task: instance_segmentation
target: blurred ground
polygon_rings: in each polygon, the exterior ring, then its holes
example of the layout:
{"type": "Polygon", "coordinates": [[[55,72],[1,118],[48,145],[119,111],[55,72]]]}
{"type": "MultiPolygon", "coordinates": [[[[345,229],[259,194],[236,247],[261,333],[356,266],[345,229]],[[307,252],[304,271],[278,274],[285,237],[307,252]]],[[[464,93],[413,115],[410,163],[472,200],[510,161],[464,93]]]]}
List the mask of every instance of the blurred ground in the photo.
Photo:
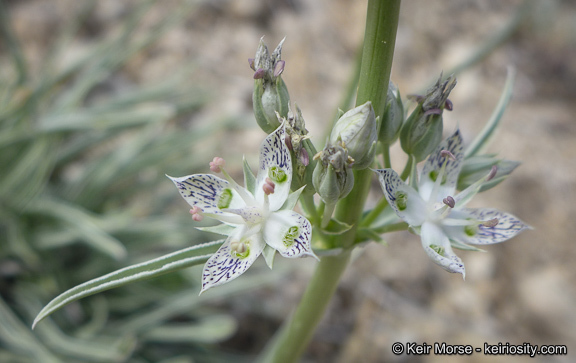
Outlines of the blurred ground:
{"type": "MultiPolygon", "coordinates": [[[[498,100],[508,65],[518,69],[514,96],[490,150],[506,158],[524,162],[506,182],[477,199],[476,206],[490,206],[513,213],[535,228],[504,244],[486,247],[487,253],[458,252],[467,266],[467,279],[444,272],[427,259],[416,236],[405,233],[390,234],[388,247],[372,244],[359,254],[350,268],[306,355],[310,362],[428,362],[451,361],[482,362],[520,362],[528,359],[521,356],[395,356],[390,351],[393,342],[468,344],[478,347],[499,343],[568,344],[568,356],[536,357],[535,362],[573,362],[576,346],[576,284],[576,250],[574,246],[576,203],[574,158],[576,154],[576,62],[576,2],[555,0],[533,3],[510,38],[477,65],[461,74],[451,97],[455,110],[446,116],[447,133],[459,125],[466,141],[471,139],[489,117],[498,100]]],[[[163,78],[192,58],[200,70],[191,81],[202,82],[214,91],[212,103],[189,122],[204,123],[239,114],[250,117],[252,80],[247,58],[252,57],[262,34],[272,48],[286,35],[283,58],[286,62],[284,76],[293,101],[300,106],[314,139],[323,140],[323,126],[332,118],[350,75],[363,32],[366,1],[338,0],[305,1],[301,0],[233,1],[200,2],[183,25],[161,38],[154,47],[139,55],[118,75],[136,83],[163,78]]],[[[421,90],[442,71],[457,65],[512,20],[521,1],[474,0],[458,1],[435,1],[413,0],[403,2],[392,77],[404,95],[421,90]]],[[[241,331],[222,348],[256,354],[279,323],[297,303],[314,262],[303,259],[281,285],[223,303],[237,311],[241,331]]],[[[29,57],[40,65],[40,57],[55,28],[79,5],[73,0],[11,0],[13,22],[29,57]]],[[[72,59],[88,41],[112,32],[136,1],[101,0],[67,51],[72,59]]],[[[223,156],[242,153],[254,158],[263,133],[256,126],[231,136],[221,144],[223,156]]],[[[160,17],[169,9],[182,4],[178,1],[165,1],[154,6],[149,18],[160,17]]],[[[401,158],[392,160],[396,169],[402,169],[401,158]]],[[[374,194],[379,197],[380,189],[374,181],[374,194]]]]}

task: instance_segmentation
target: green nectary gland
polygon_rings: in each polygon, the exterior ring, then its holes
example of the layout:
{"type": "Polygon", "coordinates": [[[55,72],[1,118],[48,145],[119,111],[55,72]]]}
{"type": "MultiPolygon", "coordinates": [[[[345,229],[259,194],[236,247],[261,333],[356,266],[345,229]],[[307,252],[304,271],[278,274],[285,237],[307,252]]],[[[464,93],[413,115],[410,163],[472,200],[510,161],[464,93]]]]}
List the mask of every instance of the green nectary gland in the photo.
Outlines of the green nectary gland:
{"type": "Polygon", "coordinates": [[[471,237],[476,235],[478,230],[478,229],[477,225],[468,225],[464,227],[464,231],[467,236],[471,237]]]}
{"type": "Polygon", "coordinates": [[[283,238],[283,243],[285,247],[291,247],[294,243],[299,234],[299,228],[296,226],[291,226],[286,233],[283,238]]]}
{"type": "Polygon", "coordinates": [[[231,255],[234,257],[241,259],[243,259],[249,256],[250,254],[250,249],[249,244],[245,243],[246,249],[244,252],[239,252],[232,250],[231,251],[231,255]]]}
{"type": "Polygon", "coordinates": [[[438,254],[442,256],[444,256],[445,249],[443,247],[436,245],[430,245],[430,248],[436,252],[438,254]]]}
{"type": "Polygon", "coordinates": [[[217,207],[220,209],[228,208],[230,205],[233,197],[232,192],[230,189],[224,189],[217,202],[217,207]]]}
{"type": "Polygon", "coordinates": [[[396,199],[395,203],[399,210],[402,211],[406,209],[407,207],[407,198],[408,200],[406,193],[400,191],[396,193],[395,197],[396,199]]]}
{"type": "MultiPolygon", "coordinates": [[[[437,170],[432,170],[434,171],[430,171],[429,176],[431,180],[435,182],[438,177],[439,173],[437,170]]],[[[447,180],[447,176],[445,172],[444,174],[441,183],[441,184],[445,184],[447,180]]]]}
{"type": "Polygon", "coordinates": [[[286,172],[281,169],[280,167],[274,166],[269,169],[268,174],[269,178],[274,182],[279,183],[286,181],[287,177],[287,176],[286,172]]]}

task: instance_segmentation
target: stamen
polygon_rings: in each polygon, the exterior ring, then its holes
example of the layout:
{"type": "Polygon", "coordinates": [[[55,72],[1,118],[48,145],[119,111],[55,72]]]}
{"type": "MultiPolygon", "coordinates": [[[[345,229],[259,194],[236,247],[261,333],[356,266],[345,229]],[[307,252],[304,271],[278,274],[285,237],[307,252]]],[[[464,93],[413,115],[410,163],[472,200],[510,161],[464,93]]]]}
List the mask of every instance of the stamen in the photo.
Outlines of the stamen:
{"type": "Polygon", "coordinates": [[[225,166],[225,161],[223,158],[219,157],[214,157],[213,161],[209,163],[210,167],[210,170],[216,173],[218,173],[222,172],[222,169],[221,168],[225,166]]]}
{"type": "Polygon", "coordinates": [[[196,206],[194,206],[191,210],[190,208],[190,212],[192,215],[192,219],[197,222],[199,222],[203,220],[202,209],[196,206]]]}
{"type": "Polygon", "coordinates": [[[445,150],[445,149],[441,151],[440,154],[442,157],[447,158],[453,161],[456,161],[456,158],[453,153],[448,150],[445,150]]]}
{"type": "Polygon", "coordinates": [[[267,178],[266,177],[265,182],[262,187],[263,190],[266,195],[269,195],[274,193],[275,189],[275,185],[273,181],[269,178],[267,178]]]}
{"type": "Polygon", "coordinates": [[[299,157],[300,161],[304,166],[308,166],[309,162],[309,155],[306,149],[304,148],[303,147],[300,151],[300,153],[299,157]]]}
{"type": "Polygon", "coordinates": [[[498,168],[495,164],[494,166],[492,166],[491,170],[486,178],[485,182],[486,181],[489,181],[494,178],[498,170],[498,168]]]}
{"type": "Polygon", "coordinates": [[[499,223],[499,219],[495,218],[492,219],[487,221],[482,222],[481,225],[491,228],[495,227],[499,223]]]}
{"type": "Polygon", "coordinates": [[[284,60],[280,60],[276,63],[274,71],[274,77],[277,77],[281,75],[284,69],[285,65],[285,61],[284,60]]]}
{"type": "Polygon", "coordinates": [[[442,114],[442,110],[438,108],[434,108],[436,109],[431,109],[424,112],[423,116],[425,117],[429,115],[440,115],[442,114]]]}
{"type": "Polygon", "coordinates": [[[234,241],[236,242],[231,242],[230,247],[232,251],[238,254],[241,254],[246,252],[247,251],[247,247],[245,243],[240,241],[234,241]]]}
{"type": "Polygon", "coordinates": [[[253,78],[255,79],[259,79],[263,78],[266,72],[261,68],[259,68],[259,69],[255,71],[253,78]]]}
{"type": "Polygon", "coordinates": [[[447,196],[447,197],[443,199],[443,203],[451,208],[454,208],[455,206],[455,201],[453,197],[451,196],[447,196]]]}
{"type": "Polygon", "coordinates": [[[288,135],[286,135],[285,139],[285,143],[286,145],[290,151],[293,151],[293,146],[291,141],[291,137],[288,133],[288,135]]]}

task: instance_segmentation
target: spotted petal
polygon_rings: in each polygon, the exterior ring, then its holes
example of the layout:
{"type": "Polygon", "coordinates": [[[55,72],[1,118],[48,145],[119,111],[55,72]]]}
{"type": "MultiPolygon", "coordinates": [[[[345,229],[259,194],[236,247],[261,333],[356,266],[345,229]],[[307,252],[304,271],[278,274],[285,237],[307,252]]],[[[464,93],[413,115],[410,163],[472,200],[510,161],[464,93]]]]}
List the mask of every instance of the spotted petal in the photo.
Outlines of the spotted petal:
{"type": "Polygon", "coordinates": [[[228,181],[209,174],[197,174],[181,177],[172,177],[168,176],[175,184],[183,198],[187,201],[189,205],[201,208],[204,213],[213,214],[217,219],[232,223],[242,223],[242,219],[238,216],[221,211],[226,208],[233,209],[245,207],[245,203],[236,190],[232,187],[228,181]]]}
{"type": "Polygon", "coordinates": [[[285,143],[285,126],[281,125],[262,142],[260,149],[260,153],[259,168],[257,176],[255,193],[257,201],[260,205],[264,205],[264,193],[262,188],[265,183],[266,178],[270,178],[275,185],[274,193],[269,195],[270,210],[275,211],[282,207],[290,192],[290,187],[292,175],[292,168],[290,152],[285,143]]]}
{"type": "Polygon", "coordinates": [[[204,267],[202,277],[202,288],[201,293],[212,287],[218,286],[236,278],[245,272],[254,262],[262,252],[266,244],[263,241],[260,234],[254,234],[248,237],[242,237],[243,228],[238,228],[236,232],[228,238],[220,248],[207,262],[204,267]],[[248,249],[245,256],[239,258],[231,249],[231,242],[240,240],[245,243],[248,249]]]}
{"type": "Polygon", "coordinates": [[[494,219],[498,219],[498,224],[492,227],[481,225],[474,225],[467,229],[461,226],[455,226],[445,227],[445,229],[451,239],[467,244],[485,245],[503,242],[515,236],[522,231],[532,228],[511,214],[494,209],[488,208],[463,208],[452,214],[457,216],[462,219],[470,219],[480,221],[488,221],[494,219]]]}
{"type": "Polygon", "coordinates": [[[442,141],[438,147],[428,158],[421,172],[419,184],[419,192],[424,200],[430,200],[436,179],[440,172],[444,163],[446,162],[445,177],[440,183],[438,191],[432,202],[439,202],[448,195],[453,196],[456,188],[459,173],[463,165],[464,154],[462,137],[458,129],[452,136],[442,141]],[[453,154],[456,160],[447,159],[439,153],[443,150],[448,150],[453,154]]]}
{"type": "Polygon", "coordinates": [[[305,255],[316,257],[311,248],[311,234],[312,230],[310,222],[303,216],[293,211],[287,210],[281,210],[270,215],[267,221],[263,231],[264,238],[267,244],[278,251],[284,257],[301,257],[305,255]]]}
{"type": "Polygon", "coordinates": [[[426,222],[422,225],[421,234],[422,245],[425,251],[432,260],[434,262],[449,272],[456,273],[460,273],[465,277],[465,270],[464,265],[460,258],[454,253],[451,247],[449,239],[439,226],[430,222],[426,222]]]}
{"type": "Polygon", "coordinates": [[[404,182],[393,169],[374,170],[379,174],[379,180],[385,196],[389,204],[394,210],[398,216],[412,226],[419,226],[425,221],[427,214],[427,207],[425,202],[415,190],[404,182]]]}

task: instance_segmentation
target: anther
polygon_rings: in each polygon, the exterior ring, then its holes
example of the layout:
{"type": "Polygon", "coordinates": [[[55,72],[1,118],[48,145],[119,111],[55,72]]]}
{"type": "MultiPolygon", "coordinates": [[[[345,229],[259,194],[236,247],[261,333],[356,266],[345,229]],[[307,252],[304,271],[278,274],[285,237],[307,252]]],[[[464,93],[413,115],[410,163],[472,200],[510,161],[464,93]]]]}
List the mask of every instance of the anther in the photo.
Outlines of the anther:
{"type": "Polygon", "coordinates": [[[454,208],[455,206],[455,201],[453,197],[451,196],[447,196],[447,197],[443,199],[443,203],[451,208],[454,208]]]}
{"type": "Polygon", "coordinates": [[[291,137],[290,135],[286,135],[285,139],[285,143],[286,145],[290,151],[293,151],[293,146],[291,141],[291,137]]]}
{"type": "Polygon", "coordinates": [[[253,78],[256,79],[260,79],[264,77],[265,73],[266,73],[264,69],[260,68],[259,69],[255,71],[253,78]]]}
{"type": "Polygon", "coordinates": [[[306,149],[302,148],[300,152],[299,158],[301,163],[305,166],[308,166],[309,162],[309,155],[306,149]]]}
{"type": "Polygon", "coordinates": [[[255,67],[254,65],[255,59],[253,58],[249,58],[248,60],[250,68],[255,71],[255,67]]]}
{"type": "Polygon", "coordinates": [[[429,115],[440,115],[442,114],[442,110],[438,108],[433,108],[435,109],[431,109],[424,112],[423,116],[425,117],[429,115]]]}
{"type": "Polygon", "coordinates": [[[491,181],[489,180],[493,179],[496,174],[498,170],[498,168],[495,164],[494,166],[492,166],[491,170],[486,178],[486,181],[491,181]]]}
{"type": "Polygon", "coordinates": [[[453,103],[448,99],[446,99],[445,104],[445,109],[449,111],[452,111],[453,109],[453,103]]]}
{"type": "Polygon", "coordinates": [[[222,172],[222,169],[221,168],[225,166],[225,161],[223,158],[219,157],[214,157],[213,161],[209,163],[210,167],[210,170],[216,173],[218,173],[222,172]]]}
{"type": "Polygon", "coordinates": [[[499,219],[495,218],[491,219],[487,221],[485,221],[481,224],[484,226],[491,228],[495,227],[499,223],[499,219]]]}
{"type": "Polygon", "coordinates": [[[285,61],[284,60],[280,60],[275,64],[274,73],[274,77],[277,77],[281,75],[284,69],[285,65],[285,61]]]}
{"type": "Polygon", "coordinates": [[[453,153],[452,153],[448,150],[442,150],[440,153],[441,156],[445,158],[448,158],[453,161],[456,161],[456,158],[453,153]]]}
{"type": "Polygon", "coordinates": [[[275,185],[273,181],[269,178],[267,178],[266,177],[265,182],[262,187],[263,190],[266,195],[269,195],[274,193],[275,189],[275,185]]]}
{"type": "Polygon", "coordinates": [[[231,250],[239,254],[245,253],[247,250],[246,244],[244,242],[236,241],[235,242],[231,242],[230,246],[231,250]]]}
{"type": "Polygon", "coordinates": [[[201,215],[202,211],[202,209],[196,206],[194,206],[191,210],[190,208],[190,212],[192,215],[192,219],[197,222],[199,222],[203,220],[203,216],[201,215]]]}

